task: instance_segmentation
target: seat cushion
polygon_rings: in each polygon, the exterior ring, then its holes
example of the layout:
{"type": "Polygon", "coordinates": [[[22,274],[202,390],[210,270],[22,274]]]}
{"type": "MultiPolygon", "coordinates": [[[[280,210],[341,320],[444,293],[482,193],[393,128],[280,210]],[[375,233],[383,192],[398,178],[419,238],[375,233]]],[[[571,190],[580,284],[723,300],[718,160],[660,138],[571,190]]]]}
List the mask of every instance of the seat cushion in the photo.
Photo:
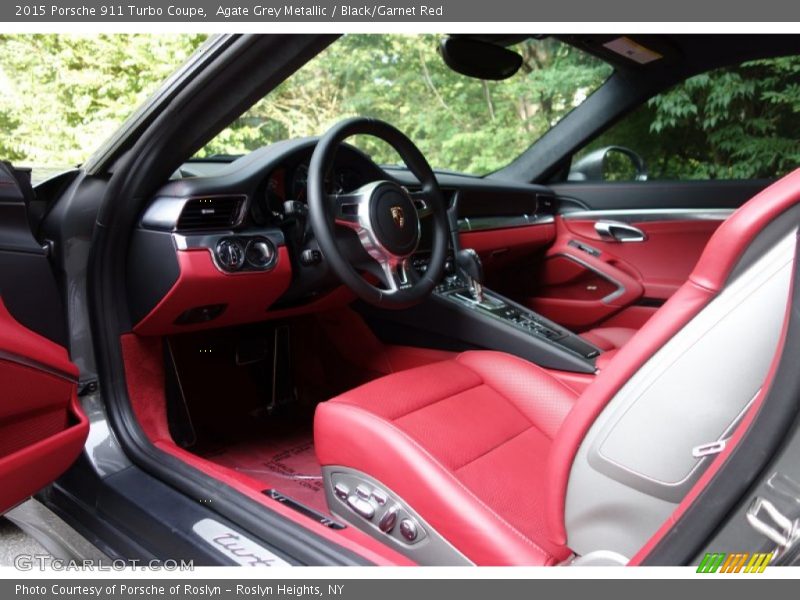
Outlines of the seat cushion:
{"type": "Polygon", "coordinates": [[[476,564],[555,564],[570,555],[568,550],[549,541],[544,505],[547,483],[544,479],[552,440],[575,401],[576,393],[540,368],[522,359],[496,352],[465,352],[454,359],[385,376],[319,405],[315,419],[315,445],[321,465],[342,466],[357,469],[377,479],[401,497],[456,548],[476,564]]]}
{"type": "Polygon", "coordinates": [[[628,342],[637,331],[637,329],[622,327],[602,327],[590,330],[581,334],[583,338],[604,351],[618,350],[628,342]]]}

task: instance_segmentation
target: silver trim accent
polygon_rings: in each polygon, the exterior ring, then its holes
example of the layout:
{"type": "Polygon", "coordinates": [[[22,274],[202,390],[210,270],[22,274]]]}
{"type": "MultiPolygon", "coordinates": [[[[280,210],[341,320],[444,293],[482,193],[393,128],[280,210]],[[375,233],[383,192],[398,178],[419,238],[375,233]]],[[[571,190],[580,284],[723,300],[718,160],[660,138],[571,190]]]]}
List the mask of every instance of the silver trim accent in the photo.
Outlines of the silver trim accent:
{"type": "Polygon", "coordinates": [[[561,217],[565,220],[587,220],[607,218],[623,222],[639,222],[681,220],[698,220],[723,221],[733,214],[734,209],[611,209],[607,210],[580,210],[563,213],[561,217]]]}
{"type": "Polygon", "coordinates": [[[594,228],[600,237],[606,240],[621,243],[639,243],[647,240],[647,235],[640,229],[632,225],[620,221],[604,220],[595,221],[594,228]]]}
{"type": "Polygon", "coordinates": [[[433,214],[433,210],[430,205],[427,199],[427,194],[421,190],[411,191],[404,186],[401,186],[412,200],[417,212],[419,219],[425,218],[433,214]]]}
{"type": "Polygon", "coordinates": [[[411,287],[410,273],[411,269],[410,257],[416,252],[421,238],[420,216],[416,209],[420,194],[413,195],[405,188],[383,179],[369,183],[350,193],[329,196],[335,204],[335,213],[334,220],[336,224],[352,229],[356,232],[362,245],[367,252],[378,264],[382,270],[389,294],[411,287]],[[407,255],[396,255],[382,244],[375,233],[370,216],[370,200],[375,189],[386,184],[394,185],[405,193],[416,212],[413,216],[417,229],[417,240],[413,249],[407,255]],[[354,212],[344,212],[344,207],[354,207],[354,212]]]}
{"type": "Polygon", "coordinates": [[[773,558],[776,558],[784,553],[794,545],[800,537],[800,521],[791,519],[785,515],[771,502],[762,497],[755,497],[749,507],[746,513],[746,519],[753,529],[776,544],[776,548],[773,552],[773,558]],[[770,520],[769,524],[761,515],[762,510],[770,520]]]}
{"type": "Polygon", "coordinates": [[[279,248],[285,245],[282,232],[278,229],[260,229],[235,232],[230,230],[207,233],[199,232],[190,234],[172,233],[173,243],[176,251],[182,251],[200,249],[209,250],[214,267],[224,274],[233,276],[243,274],[264,273],[272,271],[278,264],[280,257],[279,248]],[[244,264],[250,268],[233,271],[227,270],[217,261],[216,248],[220,241],[227,238],[239,238],[243,243],[245,253],[250,242],[257,238],[264,238],[270,241],[275,248],[271,262],[263,268],[251,267],[245,258],[244,264]]]}
{"type": "Polygon", "coordinates": [[[193,524],[192,531],[201,539],[230,561],[241,566],[278,567],[290,567],[294,565],[281,558],[275,553],[236,530],[214,519],[204,518],[193,524]]]}
{"type": "Polygon", "coordinates": [[[601,277],[617,286],[616,290],[610,294],[600,299],[600,302],[607,304],[616,299],[626,292],[626,288],[622,283],[605,273],[594,267],[580,258],[571,254],[563,253],[553,254],[554,257],[559,256],[577,263],[601,277]]]}
{"type": "Polygon", "coordinates": [[[240,239],[233,237],[226,237],[218,241],[212,252],[212,257],[217,268],[231,273],[239,270],[245,263],[245,258],[246,244],[240,239]],[[226,259],[222,254],[225,248],[229,248],[229,258],[233,262],[222,264],[226,259]]]}
{"type": "Polygon", "coordinates": [[[513,216],[475,217],[471,218],[465,217],[458,219],[458,232],[482,231],[498,229],[505,229],[554,223],[554,216],[549,214],[543,215],[525,215],[513,216]]]}

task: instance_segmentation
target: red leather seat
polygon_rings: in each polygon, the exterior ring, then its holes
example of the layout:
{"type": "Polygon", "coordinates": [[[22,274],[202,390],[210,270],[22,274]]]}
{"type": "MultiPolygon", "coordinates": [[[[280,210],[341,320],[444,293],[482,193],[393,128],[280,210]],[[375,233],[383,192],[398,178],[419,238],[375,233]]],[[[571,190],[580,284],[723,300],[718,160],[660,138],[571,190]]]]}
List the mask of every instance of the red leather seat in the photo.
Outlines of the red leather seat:
{"type": "Polygon", "coordinates": [[[454,359],[397,373],[362,386],[318,406],[315,422],[315,446],[322,465],[342,465],[375,475],[423,516],[426,521],[471,560],[479,564],[510,564],[547,565],[559,562],[570,554],[565,547],[549,542],[544,516],[547,462],[553,438],[578,396],[575,392],[538,367],[522,359],[501,353],[476,351],[463,353],[454,359]]]}
{"type": "Polygon", "coordinates": [[[585,332],[580,336],[604,351],[610,351],[619,349],[625,345],[636,334],[637,330],[632,328],[620,327],[600,327],[585,332]]]}
{"type": "Polygon", "coordinates": [[[780,227],[795,226],[800,218],[800,169],[762,192],[730,217],[714,234],[688,281],[614,355],[580,396],[543,370],[523,360],[496,352],[467,352],[451,360],[390,375],[353,390],[318,406],[315,421],[315,450],[322,465],[352,468],[373,477],[399,496],[454,547],[475,564],[556,564],[568,556],[565,508],[571,468],[584,437],[611,400],[648,360],[726,288],[740,266],[766,247],[753,241],[778,219],[780,227]]]}

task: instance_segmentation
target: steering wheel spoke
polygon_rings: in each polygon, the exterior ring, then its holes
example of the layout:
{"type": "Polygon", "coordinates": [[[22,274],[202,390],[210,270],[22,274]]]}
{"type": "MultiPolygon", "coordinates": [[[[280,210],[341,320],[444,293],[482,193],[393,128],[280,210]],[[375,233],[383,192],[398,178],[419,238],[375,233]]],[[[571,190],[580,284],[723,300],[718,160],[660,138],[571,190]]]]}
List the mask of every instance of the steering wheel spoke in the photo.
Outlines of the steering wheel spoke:
{"type": "Polygon", "coordinates": [[[378,261],[381,270],[380,279],[390,293],[409,288],[414,284],[414,272],[411,266],[410,260],[406,259],[398,260],[387,259],[378,261]]]}
{"type": "Polygon", "coordinates": [[[427,192],[420,190],[421,191],[408,192],[411,199],[416,209],[419,218],[424,218],[433,215],[433,208],[427,192]]]}
{"type": "Polygon", "coordinates": [[[363,228],[363,219],[365,206],[369,199],[369,195],[361,192],[361,190],[357,190],[353,192],[345,194],[335,194],[329,196],[329,203],[333,208],[334,221],[338,225],[350,228],[357,231],[363,228]]]}

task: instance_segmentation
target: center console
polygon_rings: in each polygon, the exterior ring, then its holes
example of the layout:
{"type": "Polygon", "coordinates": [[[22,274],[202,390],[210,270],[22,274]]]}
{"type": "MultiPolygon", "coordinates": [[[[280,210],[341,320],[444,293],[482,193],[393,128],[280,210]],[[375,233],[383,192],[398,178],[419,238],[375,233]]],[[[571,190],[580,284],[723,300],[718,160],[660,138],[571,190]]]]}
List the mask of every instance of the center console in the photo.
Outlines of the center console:
{"type": "Polygon", "coordinates": [[[459,331],[459,337],[464,340],[487,348],[506,351],[525,357],[542,366],[570,371],[593,372],[595,359],[600,355],[601,350],[574,333],[547,319],[541,315],[513,301],[485,288],[481,289],[480,297],[476,297],[470,285],[461,276],[453,275],[446,278],[434,291],[434,302],[445,305],[461,315],[458,320],[463,324],[466,320],[470,326],[459,331]]]}
{"type": "MultiPolygon", "coordinates": [[[[390,342],[417,346],[422,341],[426,346],[458,351],[474,348],[500,351],[519,356],[543,367],[562,371],[593,374],[596,370],[596,361],[602,351],[576,334],[535,312],[483,286],[483,268],[478,254],[473,249],[461,247],[458,232],[458,193],[447,210],[451,236],[444,277],[431,296],[424,303],[399,311],[387,311],[364,305],[360,305],[360,311],[374,329],[390,342]]],[[[412,258],[413,267],[420,275],[427,270],[430,252],[427,245],[421,244],[423,249],[412,258]]]]}
{"type": "Polygon", "coordinates": [[[435,292],[438,297],[449,301],[515,328],[523,332],[577,354],[587,360],[591,360],[599,356],[600,350],[585,340],[534,312],[511,301],[489,290],[484,289],[482,300],[476,300],[464,283],[455,277],[438,286],[435,292]]]}
{"type": "MultiPolygon", "coordinates": [[[[580,373],[594,373],[596,360],[602,351],[576,334],[533,311],[491,290],[481,287],[478,296],[471,282],[464,273],[451,270],[427,301],[421,304],[401,311],[382,311],[362,304],[359,311],[383,337],[394,343],[416,345],[423,339],[426,346],[452,350],[485,349],[501,351],[522,357],[542,367],[580,373]]],[[[425,266],[418,263],[418,268],[425,266]]]]}

